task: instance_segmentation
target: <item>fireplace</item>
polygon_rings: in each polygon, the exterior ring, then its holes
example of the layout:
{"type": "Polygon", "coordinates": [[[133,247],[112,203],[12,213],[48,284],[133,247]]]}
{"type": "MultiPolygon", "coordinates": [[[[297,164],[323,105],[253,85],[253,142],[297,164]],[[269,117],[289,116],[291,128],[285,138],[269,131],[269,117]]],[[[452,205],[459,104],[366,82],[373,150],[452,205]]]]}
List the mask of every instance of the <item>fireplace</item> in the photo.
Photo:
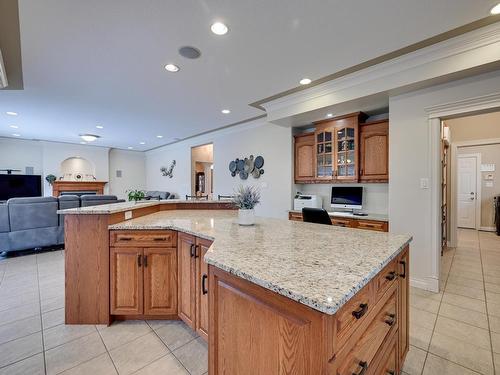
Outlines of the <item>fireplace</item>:
{"type": "Polygon", "coordinates": [[[104,194],[104,187],[107,182],[99,181],[67,181],[59,180],[53,182],[52,187],[53,191],[52,195],[55,197],[62,195],[73,194],[77,195],[92,194],[97,194],[101,195],[104,194]]]}

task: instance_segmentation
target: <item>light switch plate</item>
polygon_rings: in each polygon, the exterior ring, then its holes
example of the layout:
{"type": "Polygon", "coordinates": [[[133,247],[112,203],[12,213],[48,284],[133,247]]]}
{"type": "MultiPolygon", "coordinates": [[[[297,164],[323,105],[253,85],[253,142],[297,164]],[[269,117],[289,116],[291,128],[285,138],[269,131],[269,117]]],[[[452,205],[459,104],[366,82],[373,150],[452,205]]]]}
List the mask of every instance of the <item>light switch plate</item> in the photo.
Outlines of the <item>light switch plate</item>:
{"type": "Polygon", "coordinates": [[[427,178],[421,178],[420,181],[420,188],[423,189],[428,189],[429,187],[429,179],[427,178]]]}
{"type": "Polygon", "coordinates": [[[133,215],[133,211],[125,211],[125,220],[129,220],[132,219],[133,215]]]}

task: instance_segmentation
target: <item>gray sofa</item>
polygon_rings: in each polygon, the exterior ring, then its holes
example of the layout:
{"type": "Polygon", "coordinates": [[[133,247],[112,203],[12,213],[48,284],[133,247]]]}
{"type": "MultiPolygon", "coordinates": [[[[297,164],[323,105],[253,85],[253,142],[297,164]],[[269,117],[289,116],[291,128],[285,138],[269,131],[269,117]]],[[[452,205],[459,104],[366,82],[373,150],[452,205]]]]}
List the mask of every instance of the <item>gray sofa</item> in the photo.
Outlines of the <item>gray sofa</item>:
{"type": "Polygon", "coordinates": [[[66,195],[58,198],[50,197],[20,198],[13,198],[9,200],[4,204],[0,204],[0,252],[9,252],[64,244],[64,216],[56,214],[58,209],[65,209],[104,204],[123,202],[125,200],[118,200],[116,196],[103,195],[101,196],[86,196],[66,195]]]}
{"type": "Polygon", "coordinates": [[[145,199],[148,200],[158,200],[175,199],[175,194],[169,192],[161,191],[146,191],[145,194],[145,199]]]}

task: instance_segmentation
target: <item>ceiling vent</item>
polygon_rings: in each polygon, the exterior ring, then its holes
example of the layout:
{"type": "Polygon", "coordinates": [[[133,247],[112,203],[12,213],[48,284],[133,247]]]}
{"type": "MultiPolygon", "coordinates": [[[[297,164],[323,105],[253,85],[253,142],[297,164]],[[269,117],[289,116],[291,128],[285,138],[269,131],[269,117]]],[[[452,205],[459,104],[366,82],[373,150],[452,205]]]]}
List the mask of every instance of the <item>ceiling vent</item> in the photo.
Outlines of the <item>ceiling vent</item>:
{"type": "Polygon", "coordinates": [[[2,89],[8,86],[8,84],[6,72],[5,67],[3,61],[1,50],[0,51],[0,89],[2,89]]]}

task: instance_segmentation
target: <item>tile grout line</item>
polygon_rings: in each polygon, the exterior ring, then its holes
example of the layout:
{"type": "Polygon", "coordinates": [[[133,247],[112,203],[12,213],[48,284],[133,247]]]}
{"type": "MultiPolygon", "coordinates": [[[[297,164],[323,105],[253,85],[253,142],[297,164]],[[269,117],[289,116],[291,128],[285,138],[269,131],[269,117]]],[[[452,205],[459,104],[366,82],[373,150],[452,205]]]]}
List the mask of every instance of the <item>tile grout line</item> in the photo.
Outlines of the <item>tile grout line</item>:
{"type": "Polygon", "coordinates": [[[493,342],[491,329],[488,306],[488,301],[486,293],[486,287],[484,277],[484,270],[482,257],[481,236],[480,238],[479,233],[478,231],[479,249],[479,253],[481,264],[481,269],[483,277],[483,284],[485,300],[486,310],[486,316],[488,324],[488,327],[490,342],[491,357],[493,366],[493,374],[496,375],[495,356],[494,357],[493,342]]]}
{"type": "Polygon", "coordinates": [[[38,259],[38,255],[35,255],[36,268],[37,272],[37,285],[39,300],[39,305],[41,333],[42,349],[44,368],[44,373],[47,374],[47,368],[45,352],[45,346],[43,328],[43,324],[41,304],[41,298],[40,287],[39,276],[38,259]]]}
{"type": "Polygon", "coordinates": [[[104,347],[108,356],[109,357],[114,368],[117,374],[119,374],[119,372],[109,351],[105,343],[97,326],[94,326],[97,332],[104,347]]]}

